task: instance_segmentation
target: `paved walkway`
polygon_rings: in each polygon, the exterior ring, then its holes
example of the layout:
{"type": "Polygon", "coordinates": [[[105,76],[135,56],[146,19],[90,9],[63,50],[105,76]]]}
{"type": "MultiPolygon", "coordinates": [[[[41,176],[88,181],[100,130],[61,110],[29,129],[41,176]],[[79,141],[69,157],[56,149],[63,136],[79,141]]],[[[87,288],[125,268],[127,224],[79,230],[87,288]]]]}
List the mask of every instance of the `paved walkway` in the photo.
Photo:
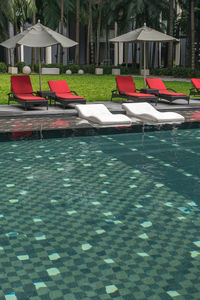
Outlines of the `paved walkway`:
{"type": "MultiPolygon", "coordinates": [[[[19,104],[14,104],[10,105],[0,105],[0,118],[5,117],[9,118],[10,117],[36,117],[36,116],[40,117],[61,115],[67,117],[68,115],[71,119],[72,116],[76,117],[78,112],[72,107],[68,109],[64,109],[59,105],[55,105],[49,106],[49,108],[47,111],[46,107],[34,107],[29,110],[25,111],[23,107],[19,104]]],[[[160,111],[172,111],[195,110],[200,109],[200,100],[192,100],[191,98],[189,106],[186,101],[182,100],[176,100],[171,104],[165,101],[160,101],[156,107],[160,111]]],[[[122,102],[106,101],[102,102],[101,100],[97,102],[90,102],[86,104],[94,105],[96,103],[102,103],[106,105],[111,112],[116,113],[123,113],[124,111],[121,106],[122,102]]],[[[153,102],[152,105],[156,105],[153,102]]]]}

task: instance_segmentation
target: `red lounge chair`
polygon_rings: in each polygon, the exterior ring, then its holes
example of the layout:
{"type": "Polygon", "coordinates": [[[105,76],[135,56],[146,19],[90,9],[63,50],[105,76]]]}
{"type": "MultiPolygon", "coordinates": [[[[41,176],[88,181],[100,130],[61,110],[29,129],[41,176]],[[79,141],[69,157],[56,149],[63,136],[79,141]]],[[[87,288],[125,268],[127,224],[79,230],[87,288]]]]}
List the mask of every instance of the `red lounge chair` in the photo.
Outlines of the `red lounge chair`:
{"type": "Polygon", "coordinates": [[[174,101],[175,100],[179,99],[183,99],[187,101],[189,105],[189,101],[190,97],[186,94],[181,93],[177,93],[175,90],[167,88],[166,87],[162,80],[158,78],[148,78],[146,79],[147,85],[148,85],[150,89],[157,89],[157,96],[158,94],[159,98],[162,98],[170,102],[170,103],[174,101]]]}
{"type": "Polygon", "coordinates": [[[155,100],[153,101],[157,101],[157,97],[155,95],[151,94],[141,93],[136,91],[141,91],[136,89],[132,76],[116,76],[116,81],[117,89],[112,91],[111,102],[114,97],[124,98],[131,101],[135,101],[141,102],[155,100]]]}
{"type": "Polygon", "coordinates": [[[190,89],[190,95],[194,95],[195,96],[200,95],[200,79],[198,78],[191,78],[191,81],[193,85],[193,88],[190,89]]]}
{"type": "Polygon", "coordinates": [[[8,104],[10,104],[10,101],[14,101],[18,102],[24,106],[24,107],[26,111],[28,107],[35,106],[47,106],[47,110],[48,108],[48,102],[45,98],[34,95],[33,91],[32,86],[29,75],[15,75],[11,76],[11,93],[8,94],[8,104]]]}
{"type": "Polygon", "coordinates": [[[56,94],[53,96],[51,96],[52,99],[61,103],[64,107],[64,108],[69,104],[76,103],[80,103],[85,104],[86,102],[86,100],[82,97],[78,96],[76,92],[74,91],[70,91],[69,87],[66,81],[64,80],[59,80],[55,81],[48,81],[49,86],[51,91],[52,91],[56,94]]]}

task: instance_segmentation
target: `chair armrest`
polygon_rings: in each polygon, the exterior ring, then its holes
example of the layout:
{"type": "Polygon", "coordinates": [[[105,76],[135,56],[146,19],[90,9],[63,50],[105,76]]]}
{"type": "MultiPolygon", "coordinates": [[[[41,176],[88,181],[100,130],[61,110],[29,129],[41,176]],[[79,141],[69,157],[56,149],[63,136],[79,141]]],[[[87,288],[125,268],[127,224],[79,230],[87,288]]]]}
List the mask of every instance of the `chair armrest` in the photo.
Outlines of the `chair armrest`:
{"type": "Polygon", "coordinates": [[[127,93],[123,91],[119,90],[117,91],[121,94],[127,95],[127,93]]]}
{"type": "Polygon", "coordinates": [[[76,93],[77,92],[72,90],[69,92],[73,93],[78,96],[78,94],[76,93]]]}
{"type": "Polygon", "coordinates": [[[171,91],[176,93],[177,91],[171,88],[167,88],[167,90],[171,91]]]}

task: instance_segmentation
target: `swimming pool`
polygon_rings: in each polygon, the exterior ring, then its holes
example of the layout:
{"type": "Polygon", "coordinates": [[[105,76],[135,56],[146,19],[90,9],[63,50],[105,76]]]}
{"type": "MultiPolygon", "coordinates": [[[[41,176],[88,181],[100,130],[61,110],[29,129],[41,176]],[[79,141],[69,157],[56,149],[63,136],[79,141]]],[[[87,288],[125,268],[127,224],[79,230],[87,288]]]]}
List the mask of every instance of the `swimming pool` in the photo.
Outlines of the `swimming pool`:
{"type": "Polygon", "coordinates": [[[200,299],[200,239],[199,198],[200,182],[199,178],[200,150],[200,129],[184,130],[175,130],[140,133],[54,139],[27,141],[5,142],[0,143],[1,189],[0,206],[0,299],[12,300],[17,299],[45,300],[52,299],[61,300],[113,299],[200,299]]]}

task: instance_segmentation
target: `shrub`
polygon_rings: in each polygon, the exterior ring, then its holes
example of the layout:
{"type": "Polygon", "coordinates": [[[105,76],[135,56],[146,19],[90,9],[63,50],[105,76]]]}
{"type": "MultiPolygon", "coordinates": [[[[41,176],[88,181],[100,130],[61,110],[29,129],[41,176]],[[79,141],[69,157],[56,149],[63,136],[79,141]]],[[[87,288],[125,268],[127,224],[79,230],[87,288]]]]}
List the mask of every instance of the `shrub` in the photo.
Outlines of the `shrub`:
{"type": "Polygon", "coordinates": [[[95,72],[95,66],[93,65],[82,65],[79,67],[83,70],[85,71],[83,72],[90,74],[94,74],[95,72]]]}
{"type": "Polygon", "coordinates": [[[6,73],[7,71],[7,66],[4,62],[0,62],[0,73],[6,73]]]}
{"type": "Polygon", "coordinates": [[[153,75],[154,75],[161,76],[159,75],[163,76],[161,75],[168,76],[172,75],[172,73],[170,69],[166,68],[155,68],[157,69],[152,69],[150,73],[153,75]]]}
{"type": "Polygon", "coordinates": [[[14,66],[18,68],[18,72],[21,73],[22,73],[23,67],[27,65],[26,64],[25,62],[17,62],[14,66]]]}
{"type": "Polygon", "coordinates": [[[187,78],[185,77],[190,78],[195,76],[195,72],[193,72],[191,68],[181,67],[175,67],[172,69],[172,73],[173,77],[185,78],[187,78]]]}

